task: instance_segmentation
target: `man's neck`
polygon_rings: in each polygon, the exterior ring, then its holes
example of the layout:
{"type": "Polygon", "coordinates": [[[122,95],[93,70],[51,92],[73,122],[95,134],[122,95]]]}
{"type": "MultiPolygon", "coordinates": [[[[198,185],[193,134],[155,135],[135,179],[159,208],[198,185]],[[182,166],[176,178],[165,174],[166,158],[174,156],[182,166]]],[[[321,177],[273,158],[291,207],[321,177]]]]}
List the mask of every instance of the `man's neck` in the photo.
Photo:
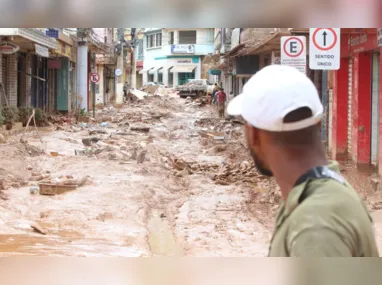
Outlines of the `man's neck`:
{"type": "Polygon", "coordinates": [[[292,189],[299,178],[307,172],[313,168],[318,166],[327,165],[328,163],[324,153],[318,154],[311,154],[303,155],[297,157],[274,155],[275,164],[274,162],[275,167],[272,168],[272,171],[277,182],[280,187],[284,201],[286,201],[289,194],[292,189]]]}

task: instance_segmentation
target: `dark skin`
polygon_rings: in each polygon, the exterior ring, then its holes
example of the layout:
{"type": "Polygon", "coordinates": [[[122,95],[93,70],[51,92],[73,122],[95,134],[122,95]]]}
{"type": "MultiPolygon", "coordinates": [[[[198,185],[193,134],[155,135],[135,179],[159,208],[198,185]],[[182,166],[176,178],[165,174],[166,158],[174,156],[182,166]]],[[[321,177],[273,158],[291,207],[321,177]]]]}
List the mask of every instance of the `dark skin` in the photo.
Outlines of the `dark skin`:
{"type": "Polygon", "coordinates": [[[268,176],[274,176],[281,190],[285,202],[289,193],[292,189],[299,178],[305,173],[311,169],[318,166],[327,165],[328,163],[325,152],[320,139],[319,127],[315,126],[310,130],[292,134],[274,133],[258,129],[246,123],[245,128],[245,133],[249,150],[260,172],[268,176]],[[292,136],[300,137],[301,139],[294,140],[292,136]],[[305,140],[303,136],[311,136],[305,140]]]}

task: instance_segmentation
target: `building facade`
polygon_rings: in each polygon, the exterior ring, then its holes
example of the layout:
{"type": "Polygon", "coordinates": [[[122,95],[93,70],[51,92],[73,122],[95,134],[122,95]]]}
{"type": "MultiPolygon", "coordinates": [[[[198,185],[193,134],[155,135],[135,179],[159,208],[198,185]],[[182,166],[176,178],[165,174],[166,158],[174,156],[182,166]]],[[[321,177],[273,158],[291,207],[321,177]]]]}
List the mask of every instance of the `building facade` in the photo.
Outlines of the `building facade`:
{"type": "Polygon", "coordinates": [[[341,29],[341,61],[339,70],[333,72],[333,87],[329,95],[329,142],[328,146],[333,158],[338,159],[350,159],[361,167],[373,168],[381,174],[382,172],[382,152],[380,140],[382,128],[382,124],[380,119],[381,97],[381,59],[380,55],[381,49],[377,29],[341,29]]]}
{"type": "Polygon", "coordinates": [[[206,56],[212,56],[214,52],[214,29],[204,28],[206,29],[172,29],[153,28],[145,30],[145,34],[143,42],[143,68],[140,72],[143,76],[143,84],[150,82],[160,82],[167,86],[172,87],[187,83],[189,79],[199,79],[203,78],[208,79],[208,70],[205,70],[202,63],[206,56]]]}
{"type": "Polygon", "coordinates": [[[0,74],[0,85],[1,103],[17,107],[26,106],[31,106],[47,110],[49,97],[47,76],[48,74],[48,60],[51,51],[58,49],[58,44],[56,40],[49,37],[43,32],[37,29],[15,28],[0,28],[0,74]]]}
{"type": "MultiPolygon", "coordinates": [[[[39,29],[35,28],[0,28],[0,89],[1,103],[17,107],[28,107],[39,108],[47,112],[59,111],[65,113],[69,113],[79,105],[78,101],[85,101],[87,106],[92,106],[92,97],[97,93],[104,95],[107,89],[105,87],[107,80],[102,80],[94,86],[88,81],[88,88],[84,98],[79,100],[77,84],[77,54],[78,44],[76,34],[76,29],[52,28],[53,29],[43,28],[39,29]]],[[[96,56],[101,54],[108,59],[112,53],[109,47],[107,32],[104,40],[96,37],[94,31],[90,31],[86,52],[88,65],[86,71],[87,77],[92,72],[98,72],[104,78],[110,61],[104,60],[99,64],[96,63],[96,56]]]]}

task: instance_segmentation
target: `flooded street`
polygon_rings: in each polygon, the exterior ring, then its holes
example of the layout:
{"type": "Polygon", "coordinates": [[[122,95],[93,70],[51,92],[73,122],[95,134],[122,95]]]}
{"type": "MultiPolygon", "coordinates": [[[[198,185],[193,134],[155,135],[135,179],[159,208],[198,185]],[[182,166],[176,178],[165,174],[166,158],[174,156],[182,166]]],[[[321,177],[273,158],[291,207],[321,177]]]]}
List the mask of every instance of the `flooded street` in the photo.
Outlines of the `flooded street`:
{"type": "MultiPolygon", "coordinates": [[[[57,131],[41,132],[43,147],[35,131],[24,136],[29,145],[44,149],[47,154],[31,156],[24,153],[23,145],[19,143],[20,135],[12,138],[7,145],[3,145],[2,158],[5,162],[2,171],[15,180],[19,178],[28,182],[25,187],[6,189],[6,199],[0,200],[0,256],[23,255],[78,256],[123,256],[127,257],[152,256],[266,256],[270,232],[257,218],[249,203],[252,196],[250,188],[232,183],[217,183],[212,178],[227,164],[227,151],[218,151],[216,147],[226,148],[227,142],[201,136],[200,131],[211,131],[216,116],[211,107],[199,107],[180,98],[167,98],[151,98],[134,106],[126,106],[118,112],[113,110],[115,117],[121,116],[124,125],[108,122],[108,127],[102,128],[107,134],[91,135],[102,140],[95,144],[106,150],[96,155],[75,155],[87,149],[80,140],[89,136],[92,123],[83,128],[66,126],[57,131]],[[62,177],[88,177],[87,183],[73,191],[54,196],[34,195],[29,193],[35,171],[53,180],[62,177]],[[149,133],[126,131],[126,125],[146,117],[152,119],[151,111],[162,111],[165,115],[151,123],[149,133]],[[187,173],[182,168],[172,166],[173,160],[186,162],[195,169],[187,173]],[[37,222],[46,232],[46,236],[36,232],[30,226],[37,222]],[[140,164],[134,157],[141,155],[141,151],[145,153],[144,161],[140,164]],[[207,123],[203,126],[197,126],[200,119],[207,123]],[[57,152],[59,156],[52,156],[51,152],[57,152]],[[14,168],[8,168],[7,164],[12,164],[14,168]],[[11,154],[13,162],[8,161],[11,154]],[[126,133],[117,134],[118,130],[126,133]],[[127,160],[123,157],[132,155],[127,160]]],[[[248,154],[242,147],[237,155],[239,164],[244,161],[239,158],[248,154]]],[[[100,129],[99,123],[93,123],[94,127],[100,129]]]]}

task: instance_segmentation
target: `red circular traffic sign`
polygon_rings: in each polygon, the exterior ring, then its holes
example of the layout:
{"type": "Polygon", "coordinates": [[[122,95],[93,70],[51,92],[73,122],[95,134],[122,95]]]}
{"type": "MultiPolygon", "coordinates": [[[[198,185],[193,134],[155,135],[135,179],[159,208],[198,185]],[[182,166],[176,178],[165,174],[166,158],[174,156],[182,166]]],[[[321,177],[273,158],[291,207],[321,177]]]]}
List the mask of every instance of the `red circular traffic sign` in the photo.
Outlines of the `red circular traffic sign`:
{"type": "Polygon", "coordinates": [[[312,37],[313,43],[316,47],[318,49],[323,51],[327,51],[333,48],[336,44],[338,39],[337,36],[336,32],[332,29],[334,28],[319,28],[315,30],[312,37]],[[317,42],[316,37],[318,32],[323,29],[328,30],[333,34],[334,40],[332,44],[328,47],[321,47],[317,42]]]}
{"type": "Polygon", "coordinates": [[[284,44],[283,49],[286,55],[290,57],[296,57],[300,56],[303,52],[304,51],[304,47],[303,43],[300,38],[295,37],[291,37],[287,39],[284,44]],[[287,50],[287,46],[286,48],[287,43],[291,40],[295,40],[299,42],[301,46],[301,49],[299,53],[292,55],[294,54],[290,54],[287,50]]]}
{"type": "Polygon", "coordinates": [[[98,83],[100,79],[100,77],[98,73],[94,73],[90,74],[90,81],[94,83],[98,83]]]}

